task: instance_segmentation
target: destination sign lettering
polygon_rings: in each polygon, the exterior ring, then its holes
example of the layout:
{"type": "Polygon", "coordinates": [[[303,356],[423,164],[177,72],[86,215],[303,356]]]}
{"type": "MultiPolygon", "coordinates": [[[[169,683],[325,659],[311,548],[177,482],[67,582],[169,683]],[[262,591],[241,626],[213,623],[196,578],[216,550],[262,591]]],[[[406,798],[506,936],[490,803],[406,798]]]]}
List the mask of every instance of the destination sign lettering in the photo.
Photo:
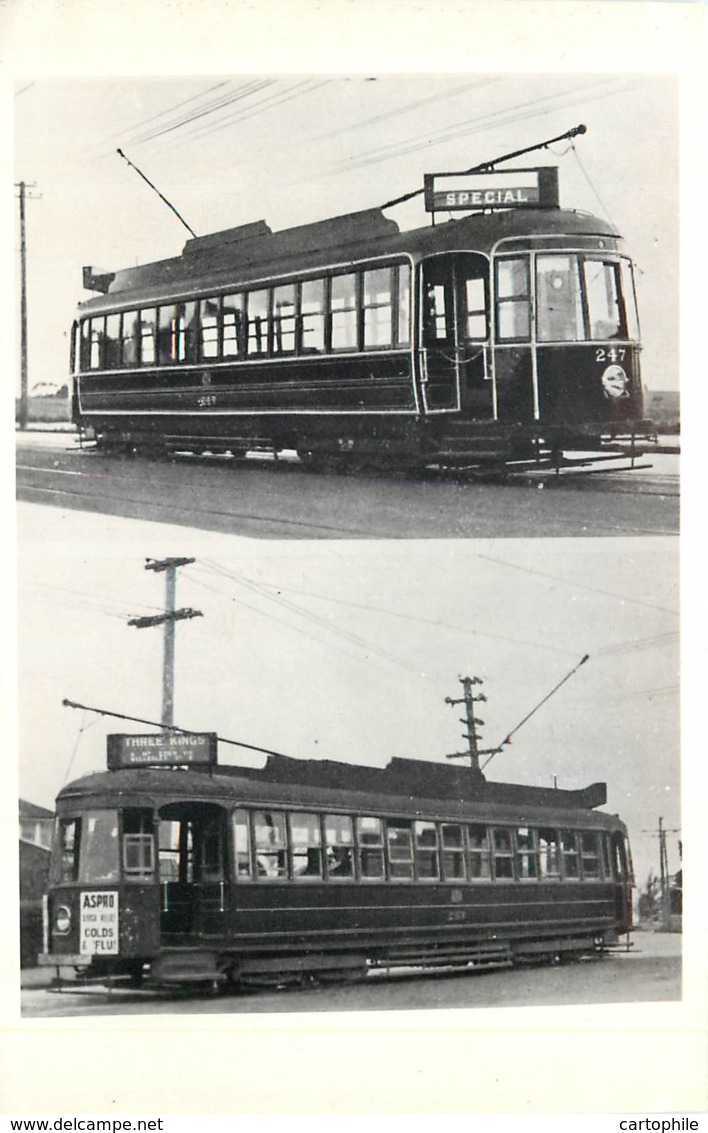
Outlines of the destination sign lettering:
{"type": "Polygon", "coordinates": [[[557,167],[540,167],[534,169],[499,171],[469,174],[431,174],[425,176],[425,203],[427,211],[469,211],[481,209],[559,207],[558,172],[557,167]]]}
{"type": "Polygon", "coordinates": [[[107,735],[107,763],[109,770],[153,766],[215,765],[217,760],[217,733],[159,733],[146,735],[124,734],[107,735]]]}

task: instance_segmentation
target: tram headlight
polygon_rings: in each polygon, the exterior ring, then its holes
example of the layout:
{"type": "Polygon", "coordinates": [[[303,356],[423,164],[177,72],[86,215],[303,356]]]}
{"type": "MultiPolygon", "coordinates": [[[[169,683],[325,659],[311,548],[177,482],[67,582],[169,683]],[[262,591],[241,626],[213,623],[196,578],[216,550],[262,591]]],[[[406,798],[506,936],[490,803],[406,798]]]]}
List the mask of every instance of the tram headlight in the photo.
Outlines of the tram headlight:
{"type": "Polygon", "coordinates": [[[602,386],[606,396],[615,399],[621,399],[629,397],[629,381],[625,370],[616,363],[607,367],[601,375],[602,386]]]}
{"type": "Polygon", "coordinates": [[[54,932],[60,935],[64,935],[69,932],[71,925],[71,911],[66,905],[58,905],[55,911],[54,918],[54,932]]]}

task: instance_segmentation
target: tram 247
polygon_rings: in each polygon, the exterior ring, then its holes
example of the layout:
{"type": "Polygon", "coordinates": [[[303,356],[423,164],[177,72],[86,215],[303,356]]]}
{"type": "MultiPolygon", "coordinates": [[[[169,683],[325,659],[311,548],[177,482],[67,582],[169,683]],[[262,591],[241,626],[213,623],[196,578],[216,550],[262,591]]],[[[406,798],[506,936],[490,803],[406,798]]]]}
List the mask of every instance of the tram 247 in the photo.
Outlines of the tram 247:
{"type": "Polygon", "coordinates": [[[600,954],[631,930],[631,864],[626,828],[619,819],[600,810],[607,796],[604,783],[569,791],[486,781],[482,773],[418,760],[394,759],[384,769],[271,756],[263,769],[186,765],[178,767],[124,765],[80,779],[60,791],[45,920],[45,948],[39,962],[60,969],[70,967],[97,981],[126,977],[164,984],[283,984],[291,981],[363,977],[374,968],[507,965],[600,954]]]}
{"type": "Polygon", "coordinates": [[[409,468],[434,464],[453,467],[544,459],[560,465],[564,450],[598,451],[622,443],[653,439],[654,428],[644,417],[639,358],[641,348],[632,263],[616,228],[592,215],[559,208],[555,197],[547,207],[485,208],[453,220],[406,232],[376,208],[274,233],[263,220],[187,241],[180,257],[105,274],[84,268],[84,285],[99,293],[81,304],[72,337],[73,417],[82,434],[106,449],[155,454],[180,451],[244,454],[248,449],[295,450],[310,465],[364,464],[409,468]]]}

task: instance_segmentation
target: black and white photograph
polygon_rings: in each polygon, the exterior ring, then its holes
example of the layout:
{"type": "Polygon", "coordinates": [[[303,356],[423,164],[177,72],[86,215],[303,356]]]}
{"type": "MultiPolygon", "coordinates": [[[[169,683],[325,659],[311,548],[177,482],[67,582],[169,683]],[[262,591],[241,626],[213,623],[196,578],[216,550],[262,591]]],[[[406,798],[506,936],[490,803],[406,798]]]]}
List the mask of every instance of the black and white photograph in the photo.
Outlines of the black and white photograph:
{"type": "MultiPolygon", "coordinates": [[[[699,1109],[704,1086],[693,1043],[701,938],[684,917],[684,873],[696,868],[682,787],[680,524],[682,287],[680,271],[682,84],[675,68],[641,68],[613,55],[611,67],[497,66],[328,66],[247,66],[241,47],[237,67],[194,67],[162,73],[50,68],[12,75],[13,131],[16,723],[14,798],[20,829],[9,986],[21,1039],[46,1053],[49,1037],[99,1034],[144,1058],[149,1034],[204,1040],[189,1084],[150,1094],[139,1064],[126,1073],[123,1112],[429,1112],[425,1069],[411,1095],[386,1094],[381,1063],[360,1090],[338,1062],[326,1087],[309,1066],[295,1087],[226,1081],[211,1106],[199,1081],[213,1027],[250,1066],[290,1036],[302,1055],[328,1032],[322,1066],[372,1033],[367,1060],[400,1028],[407,1048],[438,1026],[484,1047],[484,1112],[699,1109]],[[488,1069],[505,1035],[517,1057],[544,1033],[562,1058],[588,1050],[624,1026],[652,1060],[673,1030],[682,1073],[612,1082],[604,1101],[571,1063],[565,1103],[549,1092],[546,1066],[518,1102],[488,1069]]],[[[37,1112],[29,1066],[9,1090],[11,1112],[37,1112]]],[[[109,1112],[113,1078],[87,1089],[92,1112],[109,1112]]],[[[57,1074],[47,1095],[51,1113],[72,1109],[57,1074]]],[[[440,1111],[464,1109],[460,1082],[440,1111]]]]}

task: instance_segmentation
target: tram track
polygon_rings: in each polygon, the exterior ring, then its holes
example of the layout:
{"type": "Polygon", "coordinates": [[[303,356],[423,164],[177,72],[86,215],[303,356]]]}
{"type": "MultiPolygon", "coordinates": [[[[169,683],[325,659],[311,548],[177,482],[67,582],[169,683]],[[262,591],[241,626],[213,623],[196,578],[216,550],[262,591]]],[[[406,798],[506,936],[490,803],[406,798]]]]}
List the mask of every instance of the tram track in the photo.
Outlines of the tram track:
{"type": "Polygon", "coordinates": [[[352,475],[311,471],[294,462],[242,461],[188,457],[168,461],[116,458],[62,446],[50,447],[18,445],[17,497],[23,501],[180,525],[249,537],[293,539],[459,539],[493,537],[561,537],[671,536],[678,533],[678,485],[672,477],[631,480],[629,474],[607,486],[612,474],[577,480],[525,474],[506,483],[486,477],[430,473],[414,479],[373,473],[352,475]]]}

